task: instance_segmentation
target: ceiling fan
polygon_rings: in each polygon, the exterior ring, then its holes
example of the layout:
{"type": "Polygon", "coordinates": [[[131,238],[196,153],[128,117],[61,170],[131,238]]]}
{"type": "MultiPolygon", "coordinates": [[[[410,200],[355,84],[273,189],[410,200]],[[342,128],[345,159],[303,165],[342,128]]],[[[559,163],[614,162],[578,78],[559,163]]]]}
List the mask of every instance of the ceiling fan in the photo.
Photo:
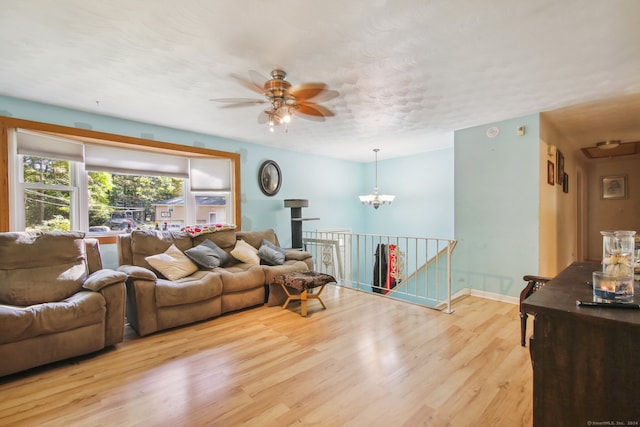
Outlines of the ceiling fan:
{"type": "Polygon", "coordinates": [[[328,89],[327,85],[323,83],[305,83],[293,86],[286,78],[286,71],[274,68],[271,72],[271,79],[266,79],[257,72],[252,70],[248,72],[251,80],[235,75],[232,76],[239,81],[245,87],[264,96],[264,99],[232,98],[211,99],[211,101],[227,103],[223,108],[233,108],[264,104],[268,104],[268,108],[259,114],[258,119],[259,124],[268,123],[270,131],[274,132],[274,127],[281,124],[285,125],[285,132],[288,131],[287,124],[291,121],[292,115],[315,121],[324,121],[326,117],[334,116],[333,112],[327,108],[318,104],[332,99],[340,95],[337,91],[328,89]]]}

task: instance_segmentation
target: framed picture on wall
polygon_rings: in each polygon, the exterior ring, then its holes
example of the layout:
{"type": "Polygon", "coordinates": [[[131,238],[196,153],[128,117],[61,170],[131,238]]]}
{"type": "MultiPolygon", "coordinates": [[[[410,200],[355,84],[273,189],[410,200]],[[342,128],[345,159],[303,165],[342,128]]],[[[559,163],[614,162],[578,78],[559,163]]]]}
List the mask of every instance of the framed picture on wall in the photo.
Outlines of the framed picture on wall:
{"type": "Polygon", "coordinates": [[[623,199],[627,197],[627,175],[614,175],[608,176],[601,177],[601,198],[604,199],[614,200],[615,199],[623,199]]]}
{"type": "Polygon", "coordinates": [[[569,178],[567,173],[564,173],[563,178],[563,191],[564,193],[568,193],[569,191],[569,178]]]}
{"type": "Polygon", "coordinates": [[[548,162],[547,173],[547,181],[549,185],[554,185],[555,183],[554,178],[555,166],[553,162],[549,160],[548,162]]]}
{"type": "Polygon", "coordinates": [[[556,158],[557,172],[556,176],[557,178],[556,180],[558,185],[563,185],[563,180],[565,175],[564,172],[564,157],[563,153],[559,150],[557,150],[556,153],[556,158]]]}

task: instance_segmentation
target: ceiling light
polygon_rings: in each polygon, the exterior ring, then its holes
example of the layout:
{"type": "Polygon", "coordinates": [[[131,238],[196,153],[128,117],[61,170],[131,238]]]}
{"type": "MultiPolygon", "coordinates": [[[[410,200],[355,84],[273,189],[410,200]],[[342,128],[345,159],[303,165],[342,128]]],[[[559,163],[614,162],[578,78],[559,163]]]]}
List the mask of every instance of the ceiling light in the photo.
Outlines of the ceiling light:
{"type": "Polygon", "coordinates": [[[291,122],[291,115],[289,111],[287,110],[284,114],[282,119],[284,123],[288,123],[287,124],[291,122]]]}
{"type": "Polygon", "coordinates": [[[378,173],[377,172],[377,153],[381,150],[377,149],[372,150],[375,152],[375,183],[374,190],[373,194],[365,195],[360,195],[359,198],[362,204],[371,205],[376,209],[381,205],[387,204],[391,204],[395,197],[394,195],[382,195],[378,194],[379,190],[377,180],[378,173]]]}
{"type": "Polygon", "coordinates": [[[620,144],[620,140],[609,140],[605,141],[597,142],[596,146],[597,148],[606,150],[611,149],[617,148],[620,144]]]}

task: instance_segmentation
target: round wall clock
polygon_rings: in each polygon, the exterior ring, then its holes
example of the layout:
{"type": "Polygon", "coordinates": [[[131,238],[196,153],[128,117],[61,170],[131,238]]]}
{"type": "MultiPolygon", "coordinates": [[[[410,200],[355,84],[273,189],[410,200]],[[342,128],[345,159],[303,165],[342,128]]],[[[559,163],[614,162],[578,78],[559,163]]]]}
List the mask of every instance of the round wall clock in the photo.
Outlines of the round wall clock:
{"type": "Polygon", "coordinates": [[[258,180],[261,191],[268,196],[273,196],[278,193],[282,183],[282,178],[281,171],[277,163],[272,160],[267,160],[260,165],[258,180]]]}

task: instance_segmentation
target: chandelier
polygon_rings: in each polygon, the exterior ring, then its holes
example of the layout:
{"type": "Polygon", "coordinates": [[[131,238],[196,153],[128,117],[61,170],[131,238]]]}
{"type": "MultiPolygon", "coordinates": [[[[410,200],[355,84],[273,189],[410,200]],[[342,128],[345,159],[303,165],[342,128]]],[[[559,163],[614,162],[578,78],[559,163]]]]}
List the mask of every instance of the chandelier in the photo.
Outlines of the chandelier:
{"type": "Polygon", "coordinates": [[[378,186],[378,174],[377,170],[378,156],[377,154],[380,150],[377,148],[372,150],[375,152],[375,184],[373,194],[364,195],[360,195],[359,198],[362,204],[368,205],[372,205],[376,209],[381,205],[387,204],[391,204],[395,197],[394,195],[382,195],[378,194],[379,189],[378,186]]]}

